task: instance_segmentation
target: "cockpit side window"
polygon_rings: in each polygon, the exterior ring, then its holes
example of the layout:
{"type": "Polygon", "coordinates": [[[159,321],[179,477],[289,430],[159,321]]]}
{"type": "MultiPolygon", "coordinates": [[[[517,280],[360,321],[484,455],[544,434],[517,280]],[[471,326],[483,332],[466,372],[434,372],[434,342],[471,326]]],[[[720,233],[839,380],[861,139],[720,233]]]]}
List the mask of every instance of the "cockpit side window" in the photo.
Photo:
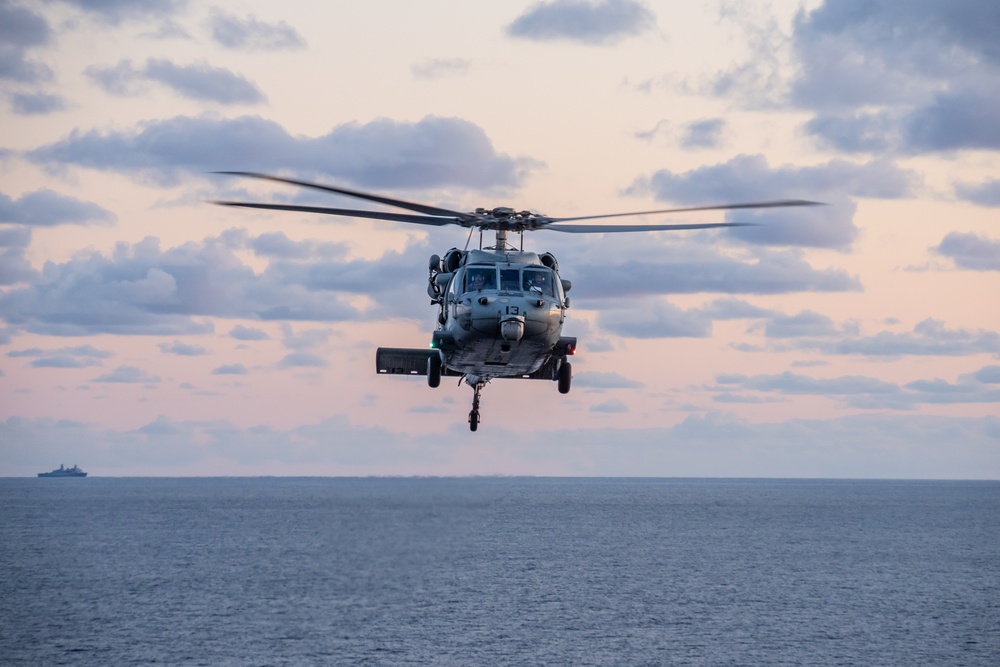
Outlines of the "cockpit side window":
{"type": "Polygon", "coordinates": [[[471,267],[467,269],[465,277],[465,291],[470,292],[496,289],[496,271],[493,267],[488,268],[484,267],[471,267]]]}
{"type": "Polygon", "coordinates": [[[554,296],[554,278],[553,274],[549,269],[525,269],[523,273],[523,291],[550,296],[554,296]]]}

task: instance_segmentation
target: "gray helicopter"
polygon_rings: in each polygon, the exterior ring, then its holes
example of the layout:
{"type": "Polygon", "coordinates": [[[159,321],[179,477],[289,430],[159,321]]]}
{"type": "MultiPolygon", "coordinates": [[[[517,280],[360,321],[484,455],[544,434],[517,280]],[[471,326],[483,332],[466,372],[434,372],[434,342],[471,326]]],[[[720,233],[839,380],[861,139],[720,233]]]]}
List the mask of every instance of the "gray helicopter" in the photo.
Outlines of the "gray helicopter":
{"type": "Polygon", "coordinates": [[[442,256],[430,256],[427,292],[437,311],[437,325],[428,348],[377,348],[376,369],[378,374],[426,376],[429,387],[438,388],[443,376],[458,377],[475,390],[467,423],[474,432],[480,424],[480,396],[485,385],[497,378],[549,380],[557,382],[558,391],[564,395],[571,389],[572,365],[568,358],[576,353],[577,339],[561,335],[570,301],[571,282],[561,278],[556,257],[548,252],[539,254],[522,250],[525,231],[548,230],[569,233],[609,233],[703,229],[754,225],[736,222],[691,224],[616,225],[564,224],[569,222],[618,217],[715,210],[752,209],[815,205],[819,202],[788,200],[692,207],[628,213],[557,218],[505,207],[461,212],[342,188],[251,172],[227,171],[215,173],[266,180],[309,188],[399,208],[409,213],[279,204],[220,201],[211,203],[227,206],[290,211],[403,222],[434,226],[457,225],[470,230],[465,249],[452,248],[442,256]],[[495,231],[495,245],[483,247],[483,231],[495,231]],[[480,232],[478,249],[467,249],[474,231],[480,232]],[[512,233],[520,236],[519,248],[511,245],[507,237],[512,233]]]}

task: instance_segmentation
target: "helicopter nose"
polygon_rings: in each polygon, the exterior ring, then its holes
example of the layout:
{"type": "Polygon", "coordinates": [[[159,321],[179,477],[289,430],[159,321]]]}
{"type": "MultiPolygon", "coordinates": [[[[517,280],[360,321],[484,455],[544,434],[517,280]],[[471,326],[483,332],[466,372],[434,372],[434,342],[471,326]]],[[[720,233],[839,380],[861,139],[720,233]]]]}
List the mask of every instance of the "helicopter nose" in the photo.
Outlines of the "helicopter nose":
{"type": "Polygon", "coordinates": [[[500,332],[503,339],[509,342],[517,342],[523,337],[525,324],[523,317],[516,317],[503,320],[500,324],[500,332]]]}

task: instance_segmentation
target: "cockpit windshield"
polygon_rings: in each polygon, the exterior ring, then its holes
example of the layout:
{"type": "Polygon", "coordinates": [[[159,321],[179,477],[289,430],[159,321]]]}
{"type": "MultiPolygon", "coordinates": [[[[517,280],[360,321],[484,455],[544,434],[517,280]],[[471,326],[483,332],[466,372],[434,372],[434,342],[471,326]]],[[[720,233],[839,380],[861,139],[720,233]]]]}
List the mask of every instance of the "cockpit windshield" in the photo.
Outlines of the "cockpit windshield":
{"type": "Polygon", "coordinates": [[[525,268],[481,266],[468,266],[465,271],[463,292],[467,293],[499,289],[500,292],[534,294],[555,297],[560,293],[555,283],[555,274],[550,269],[542,267],[525,268]]]}
{"type": "Polygon", "coordinates": [[[523,272],[523,291],[550,296],[554,296],[554,280],[552,272],[547,269],[525,269],[523,272]]]}
{"type": "Polygon", "coordinates": [[[471,267],[466,271],[465,280],[465,292],[480,291],[486,289],[491,290],[496,289],[496,269],[492,267],[471,267]]]}
{"type": "Polygon", "coordinates": [[[500,270],[500,290],[506,292],[516,292],[520,291],[520,270],[516,268],[506,268],[500,270]]]}

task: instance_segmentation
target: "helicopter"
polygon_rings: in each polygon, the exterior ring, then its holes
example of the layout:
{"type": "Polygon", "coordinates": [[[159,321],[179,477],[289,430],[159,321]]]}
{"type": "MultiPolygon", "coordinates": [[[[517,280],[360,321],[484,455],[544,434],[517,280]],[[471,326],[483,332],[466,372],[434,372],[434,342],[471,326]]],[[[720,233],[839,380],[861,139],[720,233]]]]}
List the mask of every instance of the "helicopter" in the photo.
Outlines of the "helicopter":
{"type": "Polygon", "coordinates": [[[725,222],[689,224],[642,224],[638,225],[568,224],[586,220],[717,210],[755,209],[817,205],[821,203],[803,200],[783,200],[690,207],[626,213],[567,217],[552,217],[509,207],[477,208],[471,212],[462,212],[334,186],[247,171],[221,171],[213,173],[270,181],[332,193],[409,211],[402,212],[232,201],[211,201],[222,206],[301,212],[392,221],[433,226],[456,225],[470,230],[464,249],[451,248],[441,256],[432,254],[428,263],[427,295],[437,310],[437,324],[428,348],[376,348],[377,374],[426,376],[429,387],[438,388],[443,377],[458,377],[473,389],[472,407],[468,417],[470,430],[476,432],[481,421],[480,402],[482,389],[494,379],[526,379],[555,381],[560,394],[571,392],[572,364],[568,359],[577,351],[577,338],[562,335],[572,282],[561,277],[557,260],[553,253],[524,251],[524,232],[546,230],[568,233],[609,233],[688,230],[749,226],[757,223],[725,222]],[[483,235],[487,230],[496,234],[493,246],[483,246],[483,235]],[[479,249],[468,249],[473,233],[479,231],[479,249]],[[510,243],[510,234],[518,234],[520,242],[516,247],[510,243]]]}

